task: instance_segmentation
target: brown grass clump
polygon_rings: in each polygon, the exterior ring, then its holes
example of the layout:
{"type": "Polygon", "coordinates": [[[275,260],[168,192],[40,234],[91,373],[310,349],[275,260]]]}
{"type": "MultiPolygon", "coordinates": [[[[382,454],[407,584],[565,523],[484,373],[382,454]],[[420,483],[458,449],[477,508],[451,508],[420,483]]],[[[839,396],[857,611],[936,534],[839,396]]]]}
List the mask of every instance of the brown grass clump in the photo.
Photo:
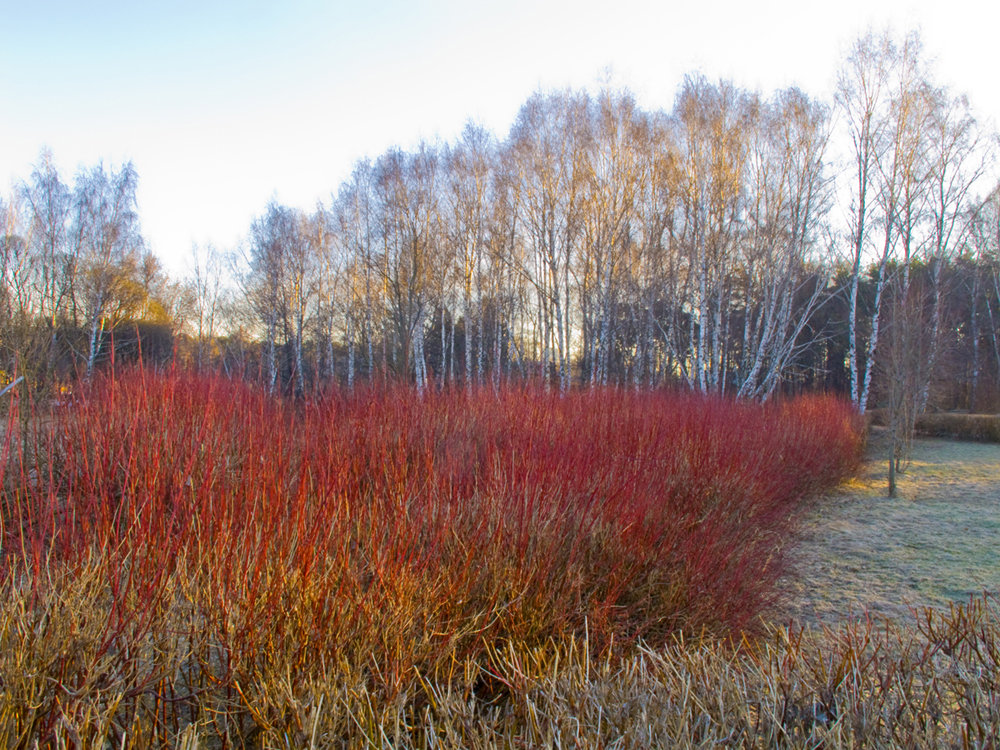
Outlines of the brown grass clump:
{"type": "Polygon", "coordinates": [[[926,610],[907,625],[863,620],[820,632],[774,627],[758,638],[739,642],[674,640],[666,645],[594,654],[587,640],[567,639],[526,649],[512,644],[490,651],[488,660],[458,660],[449,670],[423,675],[407,691],[390,698],[343,664],[295,665],[262,654],[251,679],[224,685],[217,679],[226,664],[191,664],[192,654],[209,654],[196,612],[179,603],[151,616],[150,622],[119,623],[105,610],[101,582],[86,574],[61,583],[60,592],[39,599],[26,590],[6,601],[0,621],[0,742],[6,747],[31,747],[42,736],[51,747],[336,747],[340,748],[659,747],[990,747],[1000,731],[1000,608],[995,597],[982,597],[943,612],[926,610]],[[129,634],[131,649],[123,652],[118,635],[129,634]]]}

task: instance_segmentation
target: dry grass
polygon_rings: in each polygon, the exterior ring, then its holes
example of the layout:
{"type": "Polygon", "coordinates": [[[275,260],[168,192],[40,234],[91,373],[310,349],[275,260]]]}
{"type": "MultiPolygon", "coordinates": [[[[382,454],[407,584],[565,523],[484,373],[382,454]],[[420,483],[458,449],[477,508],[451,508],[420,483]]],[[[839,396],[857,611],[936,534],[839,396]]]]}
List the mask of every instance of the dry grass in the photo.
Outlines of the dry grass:
{"type": "Polygon", "coordinates": [[[448,674],[421,675],[413,691],[388,699],[358,674],[334,664],[298,673],[287,664],[275,673],[262,666],[256,679],[224,690],[203,677],[185,685],[187,649],[198,649],[197,616],[179,604],[160,613],[160,635],[135,641],[131,654],[102,649],[108,623],[100,616],[100,585],[86,576],[61,586],[61,594],[38,601],[27,595],[11,598],[0,621],[0,673],[4,681],[0,704],[0,742],[7,747],[29,747],[42,735],[51,747],[181,747],[494,748],[572,747],[576,748],[723,747],[799,748],[840,747],[991,747],[1000,729],[1000,610],[995,599],[980,599],[945,612],[929,611],[907,626],[866,620],[823,631],[773,629],[749,642],[672,642],[655,649],[641,645],[625,654],[594,654],[585,640],[569,639],[524,649],[511,645],[491,651],[488,661],[459,661],[448,674]],[[60,684],[52,675],[77,675],[60,684]]]}

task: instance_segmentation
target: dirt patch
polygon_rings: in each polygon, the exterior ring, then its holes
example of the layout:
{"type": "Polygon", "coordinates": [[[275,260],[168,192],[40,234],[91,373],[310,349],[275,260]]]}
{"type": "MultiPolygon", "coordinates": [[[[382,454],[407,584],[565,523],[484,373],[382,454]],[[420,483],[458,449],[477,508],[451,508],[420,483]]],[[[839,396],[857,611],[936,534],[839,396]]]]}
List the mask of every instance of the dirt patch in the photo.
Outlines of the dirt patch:
{"type": "Polygon", "coordinates": [[[819,499],[806,518],[799,541],[789,552],[789,571],[780,584],[787,596],[777,614],[779,620],[832,624],[867,611],[879,616],[908,617],[913,607],[944,607],[1000,586],[1000,445],[964,442],[941,439],[919,439],[914,442],[911,464],[898,480],[898,497],[887,498],[887,445],[877,436],[869,450],[869,458],[858,477],[833,493],[819,499]]]}

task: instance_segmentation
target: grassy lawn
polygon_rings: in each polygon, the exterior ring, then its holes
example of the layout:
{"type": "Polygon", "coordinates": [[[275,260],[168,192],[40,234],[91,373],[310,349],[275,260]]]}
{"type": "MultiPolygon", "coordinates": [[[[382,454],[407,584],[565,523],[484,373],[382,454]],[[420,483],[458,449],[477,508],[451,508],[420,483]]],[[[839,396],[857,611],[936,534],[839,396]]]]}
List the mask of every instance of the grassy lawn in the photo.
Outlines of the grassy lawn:
{"type": "Polygon", "coordinates": [[[897,498],[887,498],[887,448],[877,433],[868,447],[867,462],[857,478],[818,501],[805,521],[801,538],[791,554],[789,575],[780,584],[787,594],[779,617],[831,624],[865,609],[879,615],[909,617],[910,607],[945,606],[1000,587],[1000,557],[995,553],[1000,539],[1000,445],[937,439],[916,439],[910,465],[900,478],[897,498]]]}

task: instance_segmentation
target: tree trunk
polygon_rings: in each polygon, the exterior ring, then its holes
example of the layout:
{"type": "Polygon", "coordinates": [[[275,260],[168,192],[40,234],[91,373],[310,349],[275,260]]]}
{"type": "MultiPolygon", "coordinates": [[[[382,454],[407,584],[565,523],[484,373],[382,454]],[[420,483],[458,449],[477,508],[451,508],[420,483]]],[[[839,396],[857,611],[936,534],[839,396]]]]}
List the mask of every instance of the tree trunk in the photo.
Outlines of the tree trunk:
{"type": "Polygon", "coordinates": [[[852,273],[848,309],[849,318],[848,325],[848,360],[850,372],[851,394],[851,399],[861,414],[865,414],[865,407],[862,403],[860,395],[860,383],[857,338],[857,308],[860,279],[860,271],[858,267],[858,261],[856,261],[855,267],[852,273]]]}
{"type": "Polygon", "coordinates": [[[89,339],[89,347],[86,371],[86,376],[88,379],[91,377],[95,367],[97,355],[102,344],[104,325],[104,316],[95,316],[92,321],[91,326],[91,331],[89,339]]]}

